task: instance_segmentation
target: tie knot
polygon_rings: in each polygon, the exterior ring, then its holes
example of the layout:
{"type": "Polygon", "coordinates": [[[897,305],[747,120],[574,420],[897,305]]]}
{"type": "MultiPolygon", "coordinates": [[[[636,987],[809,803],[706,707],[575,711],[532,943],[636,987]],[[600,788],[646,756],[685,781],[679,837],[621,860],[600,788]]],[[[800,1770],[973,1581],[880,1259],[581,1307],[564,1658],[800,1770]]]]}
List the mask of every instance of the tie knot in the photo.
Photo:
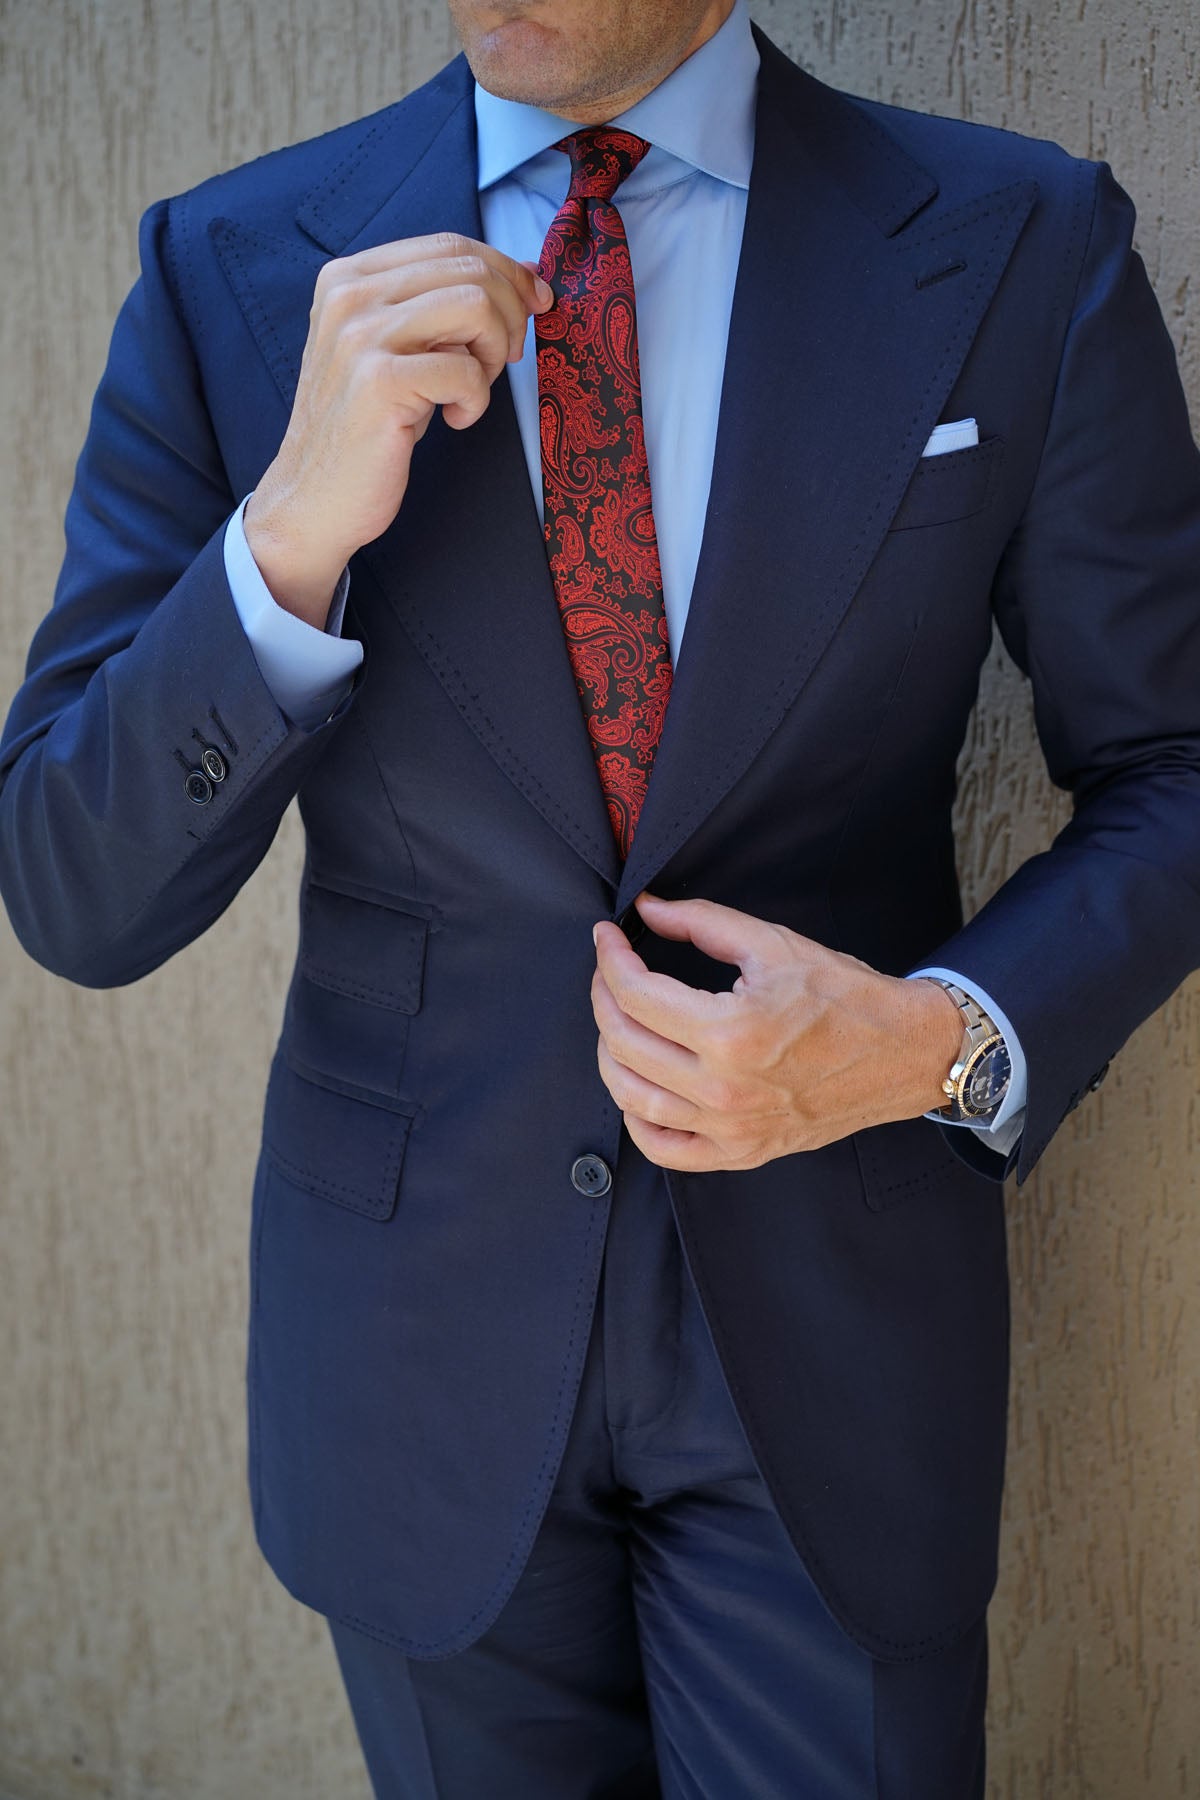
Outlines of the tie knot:
{"type": "Polygon", "coordinates": [[[571,178],[568,198],[594,198],[611,202],[616,190],[642,159],[650,147],[647,141],[629,132],[605,126],[584,128],[560,140],[555,147],[568,155],[571,163],[571,178]]]}

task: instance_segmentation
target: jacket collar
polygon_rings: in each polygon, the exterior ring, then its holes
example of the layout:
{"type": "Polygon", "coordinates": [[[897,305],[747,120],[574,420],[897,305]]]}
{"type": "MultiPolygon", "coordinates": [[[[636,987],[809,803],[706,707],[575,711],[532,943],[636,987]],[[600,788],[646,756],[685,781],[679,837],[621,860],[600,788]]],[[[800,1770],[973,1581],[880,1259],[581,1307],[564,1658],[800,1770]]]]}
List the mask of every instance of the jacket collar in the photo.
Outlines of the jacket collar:
{"type": "MultiPolygon", "coordinates": [[[[428,83],[372,120],[347,156],[306,194],[296,214],[298,224],[319,246],[336,256],[388,239],[387,220],[452,204],[479,217],[478,204],[468,207],[467,196],[555,140],[547,136],[549,115],[533,107],[519,109],[534,118],[510,144],[487,145],[487,161],[481,164],[475,81],[462,53],[428,83]]],[[[937,195],[937,182],[849,98],[808,76],[752,25],[751,33],[760,61],[757,108],[782,106],[798,141],[817,168],[828,174],[886,237],[895,234],[937,195]]],[[[621,117],[631,130],[639,128],[672,154],[707,168],[702,147],[675,116],[651,95],[621,117]]],[[[731,116],[719,137],[721,151],[709,172],[741,185],[745,149],[743,127],[731,116]]],[[[738,22],[742,0],[710,45],[738,22]]],[[[655,94],[667,94],[673,76],[655,94]]],[[[688,62],[697,64],[707,45],[688,62]]]]}

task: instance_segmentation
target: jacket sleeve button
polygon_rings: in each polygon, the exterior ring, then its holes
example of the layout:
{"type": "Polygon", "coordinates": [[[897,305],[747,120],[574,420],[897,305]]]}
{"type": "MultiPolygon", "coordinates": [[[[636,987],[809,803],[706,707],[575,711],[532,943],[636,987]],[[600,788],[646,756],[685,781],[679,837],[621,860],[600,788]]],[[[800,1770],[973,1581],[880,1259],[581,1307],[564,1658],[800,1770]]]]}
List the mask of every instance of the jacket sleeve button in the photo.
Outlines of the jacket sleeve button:
{"type": "Polygon", "coordinates": [[[200,768],[189,771],[185,781],[185,792],[190,801],[198,805],[206,805],[213,797],[213,784],[207,776],[200,768]]]}
{"type": "Polygon", "coordinates": [[[224,757],[215,747],[209,746],[204,749],[201,759],[202,770],[212,783],[220,783],[225,779],[228,772],[227,764],[224,757]]]}

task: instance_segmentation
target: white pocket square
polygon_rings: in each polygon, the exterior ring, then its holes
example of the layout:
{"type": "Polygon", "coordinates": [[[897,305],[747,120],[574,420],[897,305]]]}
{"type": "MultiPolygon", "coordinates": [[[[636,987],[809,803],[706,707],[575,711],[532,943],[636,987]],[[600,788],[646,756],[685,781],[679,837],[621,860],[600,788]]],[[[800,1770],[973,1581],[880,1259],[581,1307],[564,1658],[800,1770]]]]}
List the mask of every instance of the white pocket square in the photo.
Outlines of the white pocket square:
{"type": "Polygon", "coordinates": [[[980,442],[977,422],[973,417],[964,420],[940,424],[935,429],[929,439],[922,454],[926,457],[936,456],[977,446],[980,442]]]}

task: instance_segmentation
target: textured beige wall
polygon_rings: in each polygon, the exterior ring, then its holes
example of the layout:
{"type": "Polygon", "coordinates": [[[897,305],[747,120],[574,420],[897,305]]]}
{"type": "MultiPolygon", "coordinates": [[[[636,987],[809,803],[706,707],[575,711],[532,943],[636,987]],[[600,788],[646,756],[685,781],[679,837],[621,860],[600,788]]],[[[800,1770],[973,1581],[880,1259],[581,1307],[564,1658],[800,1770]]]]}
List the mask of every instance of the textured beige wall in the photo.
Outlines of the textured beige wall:
{"type": "MultiPolygon", "coordinates": [[[[293,941],[298,840],[291,823],[238,906],[207,937],[137,989],[107,995],[75,991],[26,964],[0,924],[0,1373],[0,1788],[6,1799],[359,1800],[366,1792],[323,1627],[284,1596],[256,1560],[243,1486],[244,1241],[260,1092],[293,941]]],[[[1198,1503],[1200,988],[1193,984],[1137,1035],[1100,1097],[1074,1117],[1011,1209],[1016,1362],[1004,1580],[994,1613],[993,1800],[1155,1800],[1200,1795],[1200,1509],[1198,1503]]],[[[377,106],[434,72],[454,48],[439,0],[0,0],[0,373],[4,427],[0,440],[0,689],[9,694],[58,565],[61,512],[112,316],[133,272],[135,219],[145,203],[232,162],[377,106]]],[[[1077,152],[1108,156],[1140,205],[1142,244],[1200,413],[1200,32],[1190,0],[1044,0],[1005,8],[1000,0],[756,0],[759,21],[819,73],[865,93],[1055,136],[1077,152]]],[[[1040,772],[1021,683],[997,661],[990,671],[965,765],[961,812],[964,876],[977,899],[1051,832],[1060,808],[1040,772]]]]}

